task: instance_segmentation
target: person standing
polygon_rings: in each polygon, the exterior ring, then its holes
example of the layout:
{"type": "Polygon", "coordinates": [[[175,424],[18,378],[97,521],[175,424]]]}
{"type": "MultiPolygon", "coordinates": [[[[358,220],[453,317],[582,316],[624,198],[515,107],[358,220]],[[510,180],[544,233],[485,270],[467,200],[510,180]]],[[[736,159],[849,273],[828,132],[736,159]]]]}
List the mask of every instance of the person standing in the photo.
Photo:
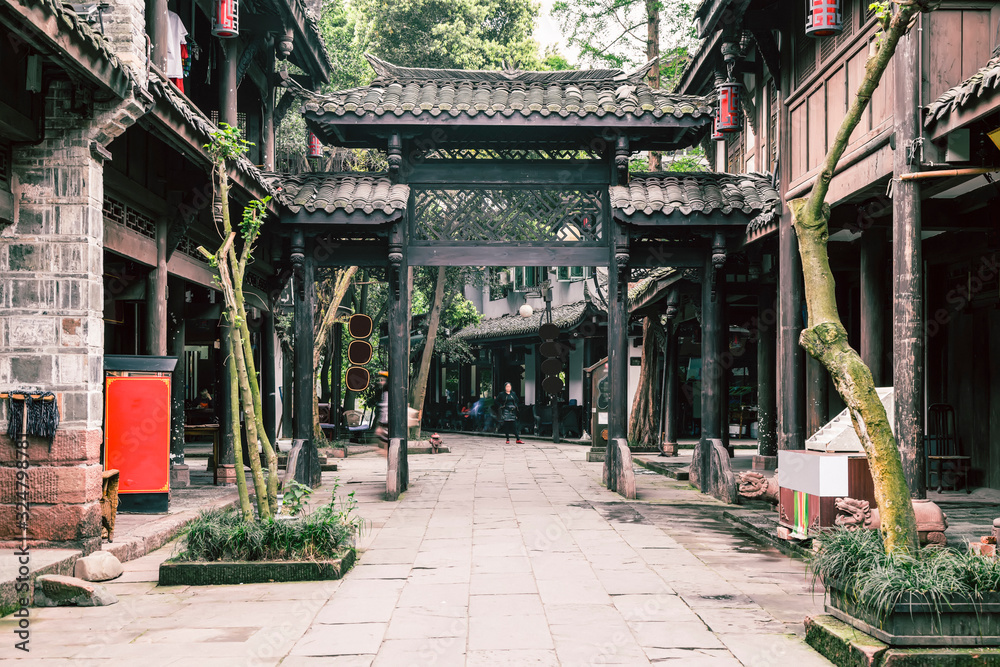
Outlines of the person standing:
{"type": "Polygon", "coordinates": [[[500,413],[504,432],[506,436],[506,443],[509,444],[512,432],[518,445],[523,443],[519,436],[517,421],[519,405],[519,401],[516,395],[512,390],[512,386],[510,382],[506,382],[504,391],[499,397],[498,401],[500,405],[500,413]]]}

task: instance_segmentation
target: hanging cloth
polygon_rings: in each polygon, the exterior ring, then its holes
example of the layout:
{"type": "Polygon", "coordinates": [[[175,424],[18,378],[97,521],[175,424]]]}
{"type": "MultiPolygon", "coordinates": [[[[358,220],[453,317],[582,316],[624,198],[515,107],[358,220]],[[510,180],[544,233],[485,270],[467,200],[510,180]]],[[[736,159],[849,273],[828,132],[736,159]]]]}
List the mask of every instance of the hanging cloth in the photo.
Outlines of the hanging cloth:
{"type": "Polygon", "coordinates": [[[166,76],[171,79],[183,79],[184,73],[182,48],[186,41],[188,32],[179,15],[172,11],[168,11],[167,32],[167,53],[166,76]]]}

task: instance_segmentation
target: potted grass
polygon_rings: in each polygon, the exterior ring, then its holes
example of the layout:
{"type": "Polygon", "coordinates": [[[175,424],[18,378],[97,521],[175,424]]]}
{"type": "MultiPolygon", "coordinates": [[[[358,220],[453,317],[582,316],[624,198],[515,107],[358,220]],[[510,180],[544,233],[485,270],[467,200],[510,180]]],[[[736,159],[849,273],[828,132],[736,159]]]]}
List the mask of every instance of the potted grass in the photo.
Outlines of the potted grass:
{"type": "Polygon", "coordinates": [[[918,551],[916,555],[886,553],[879,531],[836,529],[823,534],[810,565],[814,575],[826,588],[826,610],[840,620],[892,646],[1000,646],[1000,561],[971,553],[965,553],[946,547],[929,546],[918,551]]]}
{"type": "Polygon", "coordinates": [[[333,499],[330,503],[308,511],[306,487],[293,484],[284,494],[281,513],[271,517],[245,519],[239,509],[206,510],[187,526],[175,556],[160,565],[159,585],[207,585],[340,579],[350,568],[355,560],[354,540],[364,528],[365,522],[355,514],[356,504],[353,491],[338,502],[335,481],[333,499]]]}

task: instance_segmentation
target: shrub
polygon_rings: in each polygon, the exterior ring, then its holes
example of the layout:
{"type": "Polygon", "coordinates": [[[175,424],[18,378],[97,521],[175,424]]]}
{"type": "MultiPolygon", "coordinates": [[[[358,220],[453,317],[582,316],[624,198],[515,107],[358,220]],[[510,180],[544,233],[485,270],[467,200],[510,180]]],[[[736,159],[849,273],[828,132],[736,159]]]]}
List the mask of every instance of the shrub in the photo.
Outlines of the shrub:
{"type": "Polygon", "coordinates": [[[836,529],[825,533],[809,565],[815,577],[847,591],[862,609],[884,620],[898,602],[908,600],[930,604],[938,614],[956,599],[981,600],[984,594],[1000,591],[1000,561],[945,547],[927,546],[913,556],[902,554],[886,554],[880,533],[875,530],[858,530],[836,529]]]}

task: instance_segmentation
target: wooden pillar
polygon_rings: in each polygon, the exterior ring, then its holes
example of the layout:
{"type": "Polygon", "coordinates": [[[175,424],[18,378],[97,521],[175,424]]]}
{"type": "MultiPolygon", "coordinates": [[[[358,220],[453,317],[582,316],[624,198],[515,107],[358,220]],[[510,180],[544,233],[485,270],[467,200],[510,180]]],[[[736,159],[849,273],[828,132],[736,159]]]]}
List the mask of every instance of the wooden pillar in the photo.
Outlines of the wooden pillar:
{"type": "MultiPolygon", "coordinates": [[[[232,485],[236,483],[235,457],[234,453],[236,444],[241,442],[241,433],[233,433],[231,425],[232,413],[231,405],[232,397],[229,377],[230,369],[234,363],[230,334],[231,326],[224,315],[220,322],[219,329],[221,356],[219,367],[219,390],[214,398],[219,409],[220,427],[219,431],[220,445],[220,455],[215,462],[216,470],[215,478],[218,485],[232,485]]],[[[243,470],[238,473],[244,474],[243,470]]]]}
{"type": "Polygon", "coordinates": [[[170,483],[171,489],[190,486],[189,466],[185,464],[185,392],[187,383],[184,350],[186,331],[186,320],[184,316],[184,284],[178,280],[170,286],[168,298],[170,330],[168,353],[178,359],[171,380],[171,434],[170,457],[171,462],[170,483]]]}
{"type": "Polygon", "coordinates": [[[895,429],[904,470],[913,498],[926,497],[923,433],[923,314],[921,232],[922,228],[919,181],[902,181],[898,178],[904,173],[918,171],[920,160],[919,140],[921,136],[919,120],[920,115],[919,46],[921,30],[912,30],[900,39],[895,58],[895,73],[894,117],[896,145],[893,155],[894,180],[892,197],[893,207],[893,382],[895,389],[895,429]]]}
{"type": "Polygon", "coordinates": [[[669,313],[669,304],[666,328],[665,370],[666,376],[663,390],[662,411],[664,418],[664,430],[661,451],[661,456],[676,456],[678,451],[677,434],[677,424],[679,417],[677,406],[678,344],[674,322],[674,318],[669,313]]]}
{"type": "Polygon", "coordinates": [[[262,129],[262,163],[266,172],[273,172],[275,168],[275,126],[274,122],[275,88],[273,84],[274,70],[274,58],[273,39],[269,39],[266,58],[268,65],[265,69],[267,78],[262,96],[263,100],[262,129]]]}
{"type": "Polygon", "coordinates": [[[305,251],[305,242],[302,230],[298,229],[293,232],[291,258],[296,271],[293,277],[295,290],[294,305],[294,403],[294,438],[303,441],[303,448],[299,454],[299,462],[294,473],[295,480],[308,486],[319,486],[320,476],[315,436],[313,429],[313,401],[315,390],[315,383],[313,363],[315,290],[314,261],[311,253],[305,251]]]}
{"type": "Polygon", "coordinates": [[[281,345],[282,362],[282,380],[281,384],[282,404],[282,411],[280,429],[283,438],[294,438],[293,420],[294,368],[294,350],[289,350],[285,345],[281,345]]]}
{"type": "Polygon", "coordinates": [[[888,378],[885,372],[884,333],[884,316],[886,301],[885,286],[885,271],[887,264],[885,232],[879,228],[870,228],[863,231],[860,243],[860,327],[861,334],[860,347],[860,355],[871,371],[876,386],[885,386],[888,378]]]}
{"type": "Polygon", "coordinates": [[[343,326],[340,322],[333,324],[332,337],[332,367],[331,380],[330,417],[334,424],[334,439],[338,441],[341,437],[342,415],[341,407],[342,403],[342,350],[343,326]]]}
{"type": "Polygon", "coordinates": [[[146,297],[147,307],[147,347],[148,354],[158,356],[166,356],[167,352],[168,325],[167,320],[167,284],[168,280],[167,261],[167,234],[169,226],[168,219],[164,217],[156,221],[156,266],[149,272],[146,297]]]}
{"type": "Polygon", "coordinates": [[[228,124],[233,127],[237,126],[238,53],[238,38],[218,39],[220,47],[219,80],[219,122],[228,124]]]}
{"type": "Polygon", "coordinates": [[[774,284],[763,284],[758,297],[758,337],[757,341],[758,363],[758,455],[755,459],[755,469],[773,469],[776,465],[778,446],[776,427],[776,351],[777,337],[776,333],[777,317],[774,284]]]}
{"type": "Polygon", "coordinates": [[[828,379],[828,373],[821,363],[810,356],[806,356],[806,393],[807,397],[806,412],[806,429],[805,434],[807,438],[819,431],[828,421],[829,386],[828,379]]]}
{"type": "Polygon", "coordinates": [[[269,441],[274,445],[277,436],[276,411],[276,363],[277,347],[274,320],[274,313],[264,311],[261,335],[262,341],[261,381],[262,415],[265,431],[269,441]]]}
{"type": "Polygon", "coordinates": [[[608,412],[608,438],[604,464],[604,480],[609,490],[618,491],[617,484],[622,463],[616,440],[627,439],[628,417],[628,340],[627,331],[628,321],[627,288],[629,272],[628,266],[627,240],[618,223],[605,224],[611,238],[608,277],[608,374],[610,394],[610,402],[608,412]]]}
{"type": "Polygon", "coordinates": [[[152,64],[162,72],[166,72],[167,62],[168,28],[168,0],[146,0],[146,29],[150,42],[150,59],[152,64]]]}
{"type": "MultiPolygon", "coordinates": [[[[721,422],[722,410],[723,386],[726,371],[721,360],[724,350],[725,334],[723,330],[723,308],[725,301],[724,286],[724,276],[720,273],[713,283],[713,276],[715,272],[711,253],[707,253],[701,281],[702,297],[702,317],[701,418],[701,469],[707,478],[711,469],[711,446],[706,446],[709,440],[721,440],[723,426],[721,422]]],[[[706,492],[706,484],[701,483],[702,491],[706,492]]]]}
{"type": "Polygon", "coordinates": [[[389,353],[388,368],[389,379],[388,420],[388,433],[390,444],[387,471],[386,491],[388,499],[394,499],[408,487],[407,439],[408,431],[407,420],[410,337],[409,286],[406,258],[406,220],[393,224],[390,232],[389,245],[389,285],[387,318],[388,322],[389,353]]]}

